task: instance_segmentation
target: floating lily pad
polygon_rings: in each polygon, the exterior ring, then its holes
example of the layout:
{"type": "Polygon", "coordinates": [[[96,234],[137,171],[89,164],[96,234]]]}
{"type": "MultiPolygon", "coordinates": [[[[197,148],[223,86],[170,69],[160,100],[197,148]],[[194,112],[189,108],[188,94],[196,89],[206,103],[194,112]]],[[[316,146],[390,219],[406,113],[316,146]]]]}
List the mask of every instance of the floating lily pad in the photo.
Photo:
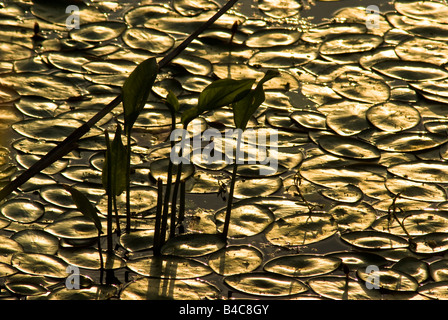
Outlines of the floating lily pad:
{"type": "MultiPolygon", "coordinates": [[[[167,181],[169,159],[159,159],[151,162],[150,167],[150,173],[151,177],[157,181],[160,177],[165,184],[167,181]]],[[[182,179],[185,179],[191,176],[194,172],[194,166],[190,164],[186,163],[187,164],[182,164],[182,179]]],[[[173,165],[173,174],[172,172],[173,180],[176,176],[179,165],[173,165]]]]}
{"type": "Polygon", "coordinates": [[[33,279],[29,279],[29,281],[26,281],[26,279],[22,279],[22,281],[18,280],[7,281],[4,286],[10,291],[16,294],[24,296],[36,296],[45,294],[49,292],[49,290],[41,284],[37,283],[33,279]]]}
{"type": "Polygon", "coordinates": [[[117,295],[118,290],[116,286],[110,285],[92,285],[91,287],[85,288],[76,289],[62,288],[52,291],[48,296],[48,300],[107,300],[117,295]]]}
{"type": "Polygon", "coordinates": [[[171,63],[179,65],[183,67],[192,74],[196,75],[207,76],[212,70],[212,64],[207,60],[197,56],[190,54],[182,54],[174,59],[171,63]]]}
{"type": "Polygon", "coordinates": [[[59,239],[56,237],[45,231],[41,230],[26,229],[21,231],[17,232],[11,236],[11,239],[14,240],[22,246],[24,252],[29,253],[35,253],[46,254],[50,255],[54,254],[58,251],[59,245],[59,239]]]}
{"type": "Polygon", "coordinates": [[[66,270],[68,265],[61,259],[51,255],[42,254],[34,253],[15,253],[11,259],[12,266],[25,273],[46,276],[52,278],[65,278],[67,274],[66,270]]]}
{"type": "Polygon", "coordinates": [[[448,300],[448,281],[439,281],[441,282],[429,283],[428,283],[419,287],[417,292],[422,295],[423,295],[432,299],[443,300],[448,300]]]}
{"type": "Polygon", "coordinates": [[[358,204],[344,204],[338,205],[332,208],[328,213],[331,214],[336,221],[338,225],[339,231],[361,231],[367,229],[375,221],[376,217],[376,210],[370,205],[363,202],[358,204]]]}
{"type": "Polygon", "coordinates": [[[99,74],[109,74],[130,73],[135,69],[136,65],[133,61],[131,61],[120,59],[112,59],[105,61],[94,61],[88,62],[82,65],[83,69],[89,72],[99,74]]]}
{"type": "Polygon", "coordinates": [[[406,130],[415,127],[421,121],[420,113],[416,109],[409,105],[404,103],[391,101],[385,103],[379,104],[372,107],[368,110],[366,115],[368,120],[376,127],[382,130],[390,132],[394,132],[406,130]]]}
{"type": "Polygon", "coordinates": [[[74,82],[67,78],[55,75],[27,72],[21,73],[13,73],[3,74],[0,78],[0,84],[15,89],[20,95],[41,96],[48,98],[48,99],[63,100],[73,97],[81,96],[82,91],[74,82]]]}
{"type": "Polygon", "coordinates": [[[347,137],[342,137],[334,135],[323,135],[319,140],[319,145],[325,150],[335,155],[345,157],[359,159],[376,159],[380,157],[380,151],[374,146],[368,143],[355,138],[347,137]]]}
{"type": "MultiPolygon", "coordinates": [[[[55,236],[60,237],[66,239],[89,239],[94,238],[98,236],[98,231],[96,227],[90,219],[80,216],[57,220],[43,230],[55,236]]],[[[102,228],[106,229],[105,224],[102,228]]]]}
{"type": "Polygon", "coordinates": [[[418,19],[426,19],[434,22],[443,23],[448,23],[448,7],[446,4],[437,2],[429,1],[395,1],[394,4],[395,9],[400,13],[406,16],[418,19]]]}
{"type": "Polygon", "coordinates": [[[277,46],[283,46],[290,45],[294,43],[300,39],[301,32],[297,30],[286,29],[280,28],[269,28],[271,29],[260,30],[253,33],[249,36],[246,42],[246,46],[253,48],[263,48],[277,46]]]}
{"type": "Polygon", "coordinates": [[[389,263],[385,258],[377,254],[365,251],[361,252],[351,252],[343,251],[329,254],[328,256],[337,258],[341,260],[344,265],[348,266],[349,270],[357,270],[361,268],[365,268],[370,265],[382,266],[389,263]]]}
{"type": "Polygon", "coordinates": [[[421,283],[429,278],[429,269],[427,263],[418,259],[414,257],[406,257],[395,263],[391,269],[403,272],[409,275],[413,278],[419,283],[421,283]]]}
{"type": "Polygon", "coordinates": [[[386,182],[386,187],[391,193],[398,194],[402,197],[410,199],[433,202],[439,202],[446,201],[447,197],[445,189],[438,185],[418,182],[411,181],[406,179],[394,178],[389,178],[386,182]]]}
{"type": "Polygon", "coordinates": [[[375,64],[372,67],[374,70],[390,77],[407,81],[422,81],[443,79],[448,77],[448,71],[436,65],[430,63],[418,61],[411,61],[393,60],[391,61],[383,61],[375,64]]]}
{"type": "MultiPolygon", "coordinates": [[[[42,140],[59,142],[63,140],[76,129],[84,124],[84,122],[72,119],[56,119],[48,118],[46,119],[31,119],[22,121],[13,125],[13,129],[24,136],[30,138],[42,140]]],[[[93,128],[84,136],[87,137],[95,136],[102,133],[99,128],[93,128]]]]}
{"type": "MultiPolygon", "coordinates": [[[[370,126],[366,117],[366,113],[371,105],[366,103],[345,101],[344,100],[327,105],[329,111],[326,117],[326,122],[329,128],[330,128],[340,135],[344,136],[357,134],[364,130],[368,129],[370,126]]],[[[318,110],[323,113],[324,106],[320,106],[318,110]]]]}
{"type": "Polygon", "coordinates": [[[308,284],[312,290],[324,297],[335,300],[381,300],[381,295],[378,290],[373,290],[369,289],[362,283],[349,278],[337,276],[322,276],[317,278],[309,279],[308,284]]]}
{"type": "Polygon", "coordinates": [[[14,274],[17,273],[17,269],[16,269],[8,264],[4,263],[0,263],[0,277],[6,277],[14,274]]]}
{"type": "Polygon", "coordinates": [[[352,33],[354,34],[345,34],[339,35],[332,37],[327,40],[320,46],[319,51],[322,54],[327,54],[331,55],[338,54],[342,54],[360,52],[368,51],[374,49],[380,45],[383,41],[382,37],[376,35],[370,34],[352,33]]]}
{"type": "Polygon", "coordinates": [[[185,257],[197,257],[209,254],[218,250],[225,247],[226,243],[220,234],[185,234],[169,239],[163,246],[161,250],[163,255],[171,255],[185,257]]]}
{"type": "Polygon", "coordinates": [[[366,28],[365,24],[357,23],[324,23],[310,28],[305,31],[302,35],[301,39],[308,42],[315,43],[321,43],[324,39],[333,35],[358,33],[362,34],[366,32],[367,28],[366,28]]]}
{"type": "Polygon", "coordinates": [[[429,272],[431,276],[434,281],[439,282],[444,281],[448,281],[448,260],[446,259],[440,259],[429,264],[429,272]]]}
{"type": "MultiPolygon", "coordinates": [[[[31,8],[31,13],[37,17],[49,22],[62,26],[67,27],[67,21],[71,22],[70,17],[73,11],[66,12],[69,5],[74,3],[70,1],[62,1],[55,3],[51,1],[45,0],[40,0],[35,2],[31,8]]],[[[76,2],[76,5],[79,10],[79,19],[80,23],[84,24],[85,23],[102,21],[106,20],[105,15],[97,8],[93,6],[83,3],[76,2]]]]}
{"type": "Polygon", "coordinates": [[[413,238],[412,241],[413,246],[411,248],[414,253],[432,254],[448,250],[448,233],[442,232],[433,232],[419,236],[413,238]]]}
{"type": "Polygon", "coordinates": [[[399,133],[391,134],[383,136],[377,139],[375,145],[380,149],[385,151],[396,152],[409,152],[426,150],[432,148],[439,146],[448,141],[447,137],[442,135],[425,132],[401,132],[399,133]]]}
{"type": "Polygon", "coordinates": [[[266,237],[270,243],[280,246],[292,246],[305,245],[323,240],[330,237],[337,232],[337,225],[332,216],[328,214],[311,213],[309,214],[298,214],[282,218],[276,221],[265,230],[266,237]]]}
{"type": "Polygon", "coordinates": [[[301,45],[299,46],[295,46],[288,49],[289,47],[282,49],[283,50],[262,51],[255,53],[249,60],[249,64],[253,66],[259,66],[265,68],[283,68],[294,67],[302,65],[316,58],[318,53],[310,46],[301,45]]]}
{"type": "Polygon", "coordinates": [[[412,162],[399,164],[389,167],[388,170],[391,173],[397,176],[419,182],[436,183],[448,183],[448,164],[443,162],[435,161],[414,161],[412,162]]]}
{"type": "Polygon", "coordinates": [[[10,264],[12,255],[15,253],[19,252],[23,252],[23,248],[22,247],[19,243],[8,237],[4,236],[0,236],[0,262],[10,264]]]}
{"type": "Polygon", "coordinates": [[[167,279],[185,279],[202,277],[212,273],[212,270],[206,265],[201,262],[194,260],[180,257],[166,256],[157,257],[153,256],[154,257],[141,258],[134,260],[127,261],[127,267],[138,274],[145,276],[167,279]]]}
{"type": "Polygon", "coordinates": [[[381,288],[394,291],[413,291],[417,290],[418,286],[418,282],[411,276],[403,272],[397,270],[389,269],[380,269],[371,273],[368,273],[360,269],[357,272],[358,277],[362,280],[373,285],[377,285],[381,288]]]}
{"type": "Polygon", "coordinates": [[[313,129],[327,130],[326,121],[326,116],[318,112],[315,112],[302,110],[300,111],[295,111],[290,115],[291,119],[298,123],[300,125],[306,128],[313,129]]]}
{"type": "Polygon", "coordinates": [[[43,205],[41,203],[25,199],[18,198],[10,200],[1,206],[0,211],[4,216],[13,221],[24,223],[31,223],[39,219],[43,215],[45,210],[43,205]]]}
{"type": "Polygon", "coordinates": [[[326,189],[322,190],[321,193],[323,195],[327,198],[340,202],[349,203],[355,203],[359,201],[363,197],[363,193],[362,192],[357,186],[348,184],[350,185],[343,186],[338,188],[326,189]]]}
{"type": "Polygon", "coordinates": [[[307,277],[316,276],[332,272],[340,266],[341,260],[336,258],[320,256],[321,255],[300,254],[296,255],[288,255],[275,258],[267,262],[263,267],[265,271],[281,274],[294,277],[307,277]]]}
{"type": "Polygon", "coordinates": [[[295,15],[299,13],[302,5],[299,1],[295,0],[288,0],[280,2],[273,0],[260,0],[258,4],[258,8],[265,14],[270,17],[274,18],[279,19],[290,17],[295,15]]]}
{"type": "Polygon", "coordinates": [[[409,246],[409,244],[407,240],[401,237],[384,232],[372,231],[356,231],[347,233],[341,235],[341,239],[356,247],[367,249],[386,249],[401,248],[405,248],[409,246]]]}
{"type": "Polygon", "coordinates": [[[261,264],[263,259],[263,255],[261,251],[255,247],[244,245],[234,245],[223,248],[220,250],[211,254],[208,260],[208,264],[217,274],[225,276],[244,273],[251,272],[258,268],[261,264]]]}
{"type": "MultiPolygon", "coordinates": [[[[156,207],[157,203],[157,191],[155,188],[142,186],[140,187],[133,187],[130,189],[131,199],[131,212],[137,214],[150,209],[156,207]]],[[[117,207],[119,213],[126,213],[126,193],[121,193],[117,198],[117,207]]],[[[107,197],[103,195],[97,204],[98,210],[105,215],[107,214],[107,197]]]]}
{"type": "Polygon", "coordinates": [[[153,246],[154,230],[143,230],[131,231],[130,233],[126,233],[120,236],[120,244],[128,251],[132,252],[149,249],[153,246]]]}
{"type": "Polygon", "coordinates": [[[72,39],[80,41],[97,42],[107,41],[119,37],[124,30],[126,30],[126,26],[124,23],[111,21],[103,21],[105,22],[100,22],[88,24],[84,24],[77,29],[72,29],[70,32],[70,36],[72,39]]]}
{"type": "Polygon", "coordinates": [[[415,37],[404,41],[400,43],[396,46],[395,51],[400,58],[404,60],[413,61],[423,61],[434,64],[438,65],[442,65],[448,62],[448,51],[443,42],[420,38],[421,37],[415,37]]]}
{"type": "Polygon", "coordinates": [[[21,45],[15,43],[5,42],[0,42],[0,60],[5,61],[12,61],[25,59],[30,57],[33,55],[33,51],[30,49],[21,45]]]}
{"type": "Polygon", "coordinates": [[[237,179],[235,183],[235,190],[234,197],[242,199],[254,196],[254,195],[263,196],[267,196],[271,195],[280,189],[282,185],[282,181],[280,177],[269,177],[271,178],[253,179],[237,179]]]}
{"type": "MultiPolygon", "coordinates": [[[[232,209],[229,227],[229,236],[237,238],[251,236],[261,233],[268,225],[274,221],[274,215],[269,209],[258,205],[241,205],[235,204],[232,209]]],[[[221,232],[223,227],[226,213],[226,209],[225,208],[215,212],[215,217],[218,231],[221,232]]]]}
{"type": "Polygon", "coordinates": [[[123,40],[126,44],[132,48],[146,50],[152,53],[157,54],[163,53],[167,51],[173,47],[174,43],[174,39],[170,35],[165,32],[154,29],[148,28],[130,28],[125,31],[122,36],[123,40]]]}
{"type": "Polygon", "coordinates": [[[98,270],[102,267],[107,270],[119,269],[125,267],[126,264],[124,260],[115,254],[109,254],[106,252],[102,252],[103,267],[101,264],[100,252],[96,249],[91,247],[80,248],[72,247],[64,247],[59,249],[58,256],[68,263],[68,264],[82,268],[93,270],[98,270]]]}
{"type": "Polygon", "coordinates": [[[219,297],[220,293],[219,289],[207,282],[203,281],[190,279],[181,280],[146,278],[141,278],[130,283],[120,292],[120,300],[147,300],[162,299],[185,300],[196,300],[215,299],[219,297]]]}
{"type": "Polygon", "coordinates": [[[279,297],[293,295],[307,291],[308,287],[302,282],[296,279],[278,274],[272,274],[260,272],[253,273],[249,273],[233,275],[227,277],[223,280],[227,285],[239,291],[253,295],[269,297],[279,297]]]}
{"type": "Polygon", "coordinates": [[[224,184],[228,184],[230,178],[225,177],[221,174],[211,174],[205,171],[196,171],[195,175],[187,181],[191,181],[191,187],[187,187],[187,192],[192,193],[198,194],[205,193],[212,193],[219,192],[223,185],[224,184]]]}

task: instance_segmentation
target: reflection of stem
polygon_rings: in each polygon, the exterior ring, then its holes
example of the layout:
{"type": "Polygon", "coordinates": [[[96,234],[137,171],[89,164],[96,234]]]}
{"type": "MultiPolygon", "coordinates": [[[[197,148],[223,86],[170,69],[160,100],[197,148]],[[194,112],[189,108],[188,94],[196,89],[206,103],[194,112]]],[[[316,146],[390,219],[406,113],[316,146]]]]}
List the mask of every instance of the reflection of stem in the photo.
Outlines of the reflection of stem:
{"type": "Polygon", "coordinates": [[[127,153],[126,174],[126,233],[130,233],[131,218],[130,197],[130,172],[131,152],[131,141],[130,132],[127,136],[127,153]]]}
{"type": "Polygon", "coordinates": [[[233,198],[235,183],[239,159],[239,155],[241,140],[241,131],[238,131],[237,143],[235,160],[232,174],[229,195],[227,206],[225,219],[224,226],[222,234],[225,240],[227,237],[229,228],[231,213],[233,198]]]}
{"type": "Polygon", "coordinates": [[[157,201],[157,206],[155,222],[155,229],[154,234],[153,247],[154,255],[158,256],[159,254],[160,256],[160,236],[161,232],[160,228],[161,226],[162,208],[163,186],[162,178],[161,180],[159,177],[157,185],[158,194],[157,201]]]}
{"type": "Polygon", "coordinates": [[[119,236],[121,234],[121,230],[120,225],[119,216],[116,197],[114,194],[112,201],[113,199],[113,205],[115,213],[116,222],[117,228],[117,232],[119,236]]]}
{"type": "Polygon", "coordinates": [[[307,206],[310,213],[314,210],[315,206],[314,206],[307,201],[304,196],[301,189],[302,177],[300,173],[300,170],[298,170],[294,177],[294,183],[296,186],[298,194],[300,198],[305,204],[307,206]]]}

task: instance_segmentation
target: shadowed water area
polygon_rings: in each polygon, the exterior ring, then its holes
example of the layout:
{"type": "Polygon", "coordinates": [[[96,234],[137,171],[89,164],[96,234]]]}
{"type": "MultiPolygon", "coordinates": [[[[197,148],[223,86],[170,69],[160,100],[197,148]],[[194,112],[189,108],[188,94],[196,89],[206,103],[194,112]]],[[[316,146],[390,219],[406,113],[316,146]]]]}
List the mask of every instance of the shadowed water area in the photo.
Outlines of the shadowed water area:
{"type": "MultiPolygon", "coordinates": [[[[376,4],[380,15],[371,14],[368,1],[301,2],[294,0],[261,0],[238,3],[196,39],[167,66],[160,70],[151,94],[132,131],[131,182],[131,232],[125,233],[124,193],[117,198],[121,233],[115,233],[113,253],[107,253],[105,234],[98,249],[97,230],[93,222],[78,211],[69,192],[61,184],[73,185],[95,205],[106,229],[107,201],[101,179],[106,147],[104,131],[112,132],[125,121],[121,104],[95,124],[72,151],[22,185],[0,204],[0,298],[9,299],[215,299],[231,297],[255,299],[448,299],[448,204],[447,200],[448,168],[448,68],[448,5],[441,1],[400,1],[376,4]],[[215,79],[261,78],[269,68],[280,71],[280,76],[265,83],[266,99],[250,120],[247,127],[260,135],[278,133],[277,150],[272,151],[278,162],[278,171],[260,171],[260,165],[240,165],[237,174],[232,215],[227,242],[217,235],[222,231],[232,165],[224,162],[208,163],[195,155],[182,171],[186,182],[185,218],[176,235],[162,247],[162,256],[152,255],[157,198],[157,178],[166,181],[170,145],[171,115],[163,100],[170,90],[178,97],[182,111],[195,105],[202,90],[215,79]],[[81,275],[79,290],[71,288],[65,281],[75,266],[81,275]],[[236,21],[239,28],[231,35],[236,21]]],[[[151,57],[162,58],[218,11],[225,1],[192,0],[154,1],[29,1],[0,1],[0,182],[4,185],[18,176],[115,98],[127,77],[141,62],[151,57]],[[68,31],[66,7],[75,4],[80,10],[80,27],[68,31]]],[[[230,107],[204,113],[189,130],[198,130],[235,128],[230,107]]],[[[225,138],[214,141],[218,152],[235,140],[225,138]]],[[[256,153],[257,143],[244,149],[247,154],[256,153]]]]}

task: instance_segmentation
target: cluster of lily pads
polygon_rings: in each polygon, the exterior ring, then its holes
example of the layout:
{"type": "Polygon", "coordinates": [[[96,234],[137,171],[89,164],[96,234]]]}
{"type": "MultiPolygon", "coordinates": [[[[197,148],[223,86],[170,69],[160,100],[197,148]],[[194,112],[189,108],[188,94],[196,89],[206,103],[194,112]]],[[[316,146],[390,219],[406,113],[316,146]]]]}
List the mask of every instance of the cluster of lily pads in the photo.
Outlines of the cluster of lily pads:
{"type": "MultiPolygon", "coordinates": [[[[154,72],[156,62],[212,16],[219,7],[214,1],[175,0],[171,6],[143,2],[141,6],[110,1],[85,4],[77,1],[81,14],[81,28],[66,31],[65,3],[23,0],[0,7],[0,106],[3,116],[1,129],[12,137],[0,151],[0,180],[5,184],[24,171],[121,93],[128,107],[119,105],[89,130],[69,153],[19,187],[0,207],[0,294],[2,298],[51,299],[217,299],[235,296],[258,298],[307,299],[447,299],[448,275],[448,219],[446,190],[448,133],[446,88],[448,52],[445,46],[448,5],[434,1],[394,1],[395,10],[377,15],[377,28],[368,28],[366,7],[344,8],[334,13],[331,21],[317,25],[289,23],[303,9],[297,0],[287,0],[283,9],[273,1],[259,1],[260,16],[251,18],[235,12],[225,14],[167,66],[154,72]],[[191,164],[170,165],[170,133],[175,126],[183,126],[195,135],[211,127],[223,131],[227,128],[251,128],[260,135],[278,134],[276,150],[279,168],[260,176],[260,165],[235,165],[224,162],[209,163],[200,157],[191,156],[191,164]],[[236,89],[230,84],[253,84],[274,69],[279,71],[278,76],[260,81],[264,98],[238,120],[238,101],[227,97],[236,89]],[[81,289],[73,289],[65,285],[69,265],[81,269],[81,289]],[[151,94],[138,85],[140,76],[153,84],[151,94]],[[227,85],[211,94],[209,89],[223,83],[227,85]],[[212,105],[200,102],[214,96],[212,105]],[[179,192],[179,203],[169,196],[179,192]],[[366,284],[369,280],[376,284],[376,289],[366,284]],[[157,232],[166,231],[166,239],[157,232]]],[[[224,145],[237,146],[237,139],[216,139],[215,151],[224,153],[224,145]]],[[[259,149],[248,144],[243,151],[250,155],[259,149]]]]}

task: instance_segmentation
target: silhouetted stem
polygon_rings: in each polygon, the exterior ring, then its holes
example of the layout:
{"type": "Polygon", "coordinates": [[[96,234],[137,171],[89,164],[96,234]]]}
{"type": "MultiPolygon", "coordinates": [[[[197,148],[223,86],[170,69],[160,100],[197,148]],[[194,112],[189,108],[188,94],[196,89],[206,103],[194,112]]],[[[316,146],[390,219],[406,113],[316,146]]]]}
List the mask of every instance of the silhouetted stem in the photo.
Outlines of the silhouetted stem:
{"type": "Polygon", "coordinates": [[[181,230],[182,230],[181,225],[185,217],[185,202],[186,188],[186,184],[185,180],[183,180],[181,181],[180,190],[180,196],[179,211],[179,215],[178,222],[180,230],[180,233],[182,233],[181,230]]]}
{"type": "Polygon", "coordinates": [[[178,164],[178,170],[177,172],[175,184],[173,190],[173,195],[171,209],[171,215],[170,234],[170,238],[174,237],[175,233],[176,221],[176,216],[177,196],[179,187],[182,174],[182,162],[178,164]]]}
{"type": "Polygon", "coordinates": [[[157,189],[158,191],[157,204],[155,222],[155,229],[154,234],[153,247],[154,255],[160,255],[160,245],[161,225],[162,211],[163,199],[162,201],[163,195],[163,186],[162,179],[158,178],[157,189]]]}
{"type": "Polygon", "coordinates": [[[130,133],[127,137],[127,152],[126,173],[126,191],[125,189],[126,195],[126,233],[130,233],[131,221],[131,211],[130,198],[131,200],[130,191],[130,178],[131,156],[131,140],[130,133]]]}

